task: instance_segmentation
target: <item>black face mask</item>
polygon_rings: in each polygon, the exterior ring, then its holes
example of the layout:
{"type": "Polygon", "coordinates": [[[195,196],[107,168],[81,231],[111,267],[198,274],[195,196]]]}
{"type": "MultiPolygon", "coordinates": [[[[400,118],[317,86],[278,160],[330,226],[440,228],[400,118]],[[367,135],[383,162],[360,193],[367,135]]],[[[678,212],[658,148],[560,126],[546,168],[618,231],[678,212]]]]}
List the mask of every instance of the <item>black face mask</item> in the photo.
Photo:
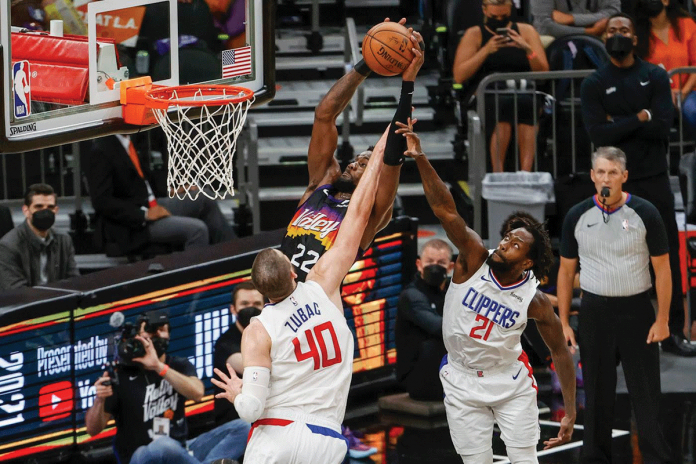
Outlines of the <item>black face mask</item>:
{"type": "Polygon", "coordinates": [[[237,320],[239,321],[243,328],[246,328],[250,323],[251,318],[255,317],[261,314],[261,310],[256,307],[250,306],[252,307],[247,307],[243,308],[238,312],[237,316],[237,320]]]}
{"type": "Polygon", "coordinates": [[[501,20],[490,17],[486,17],[486,24],[491,30],[495,32],[497,29],[501,28],[505,28],[510,22],[510,18],[509,16],[501,20]]]}
{"type": "Polygon", "coordinates": [[[431,265],[423,267],[422,277],[425,282],[430,286],[435,287],[439,287],[445,280],[447,276],[447,270],[445,267],[435,264],[431,265]]]}
{"type": "Polygon", "coordinates": [[[55,222],[55,216],[54,212],[49,209],[42,209],[33,213],[31,222],[34,227],[38,230],[43,232],[49,230],[55,222]]]}
{"type": "Polygon", "coordinates": [[[663,3],[659,0],[642,0],[638,5],[639,10],[645,13],[649,17],[654,17],[658,15],[663,11],[665,7],[663,3]]]}
{"type": "Polygon", "coordinates": [[[158,357],[159,357],[166,353],[170,340],[167,338],[155,337],[151,337],[151,340],[156,351],[158,357]]]}
{"type": "Polygon", "coordinates": [[[605,46],[608,53],[613,59],[621,60],[633,51],[633,38],[624,36],[619,34],[616,34],[611,37],[607,38],[605,46]]]}

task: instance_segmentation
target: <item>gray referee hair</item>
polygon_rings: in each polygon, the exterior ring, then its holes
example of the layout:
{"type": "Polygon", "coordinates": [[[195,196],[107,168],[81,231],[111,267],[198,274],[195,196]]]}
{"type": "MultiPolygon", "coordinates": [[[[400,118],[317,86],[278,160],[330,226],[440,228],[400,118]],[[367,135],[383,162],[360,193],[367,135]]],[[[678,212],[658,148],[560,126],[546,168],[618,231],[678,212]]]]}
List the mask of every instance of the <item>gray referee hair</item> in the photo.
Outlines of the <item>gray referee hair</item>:
{"type": "Polygon", "coordinates": [[[596,150],[592,155],[591,159],[592,165],[592,169],[595,169],[596,159],[601,158],[617,163],[621,166],[621,170],[624,171],[626,170],[626,166],[627,160],[625,152],[618,148],[609,146],[610,147],[601,147],[596,150]]]}

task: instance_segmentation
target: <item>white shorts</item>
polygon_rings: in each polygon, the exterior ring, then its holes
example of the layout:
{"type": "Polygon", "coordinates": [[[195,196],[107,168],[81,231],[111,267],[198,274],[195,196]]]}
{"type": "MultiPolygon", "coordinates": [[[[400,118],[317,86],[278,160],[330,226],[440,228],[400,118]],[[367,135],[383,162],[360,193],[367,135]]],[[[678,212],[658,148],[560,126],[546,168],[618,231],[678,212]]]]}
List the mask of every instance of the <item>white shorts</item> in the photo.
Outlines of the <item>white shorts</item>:
{"type": "Polygon", "coordinates": [[[348,451],[348,443],[341,433],[340,425],[310,416],[289,416],[285,414],[283,418],[268,417],[260,419],[253,424],[244,457],[244,464],[314,464],[318,463],[335,464],[342,463],[348,451]]]}
{"type": "Polygon", "coordinates": [[[537,385],[524,352],[519,360],[509,365],[500,367],[492,371],[480,371],[470,370],[448,363],[444,360],[440,370],[440,377],[445,395],[444,401],[451,437],[457,453],[461,455],[478,454],[492,447],[492,438],[494,422],[498,424],[503,439],[507,447],[523,447],[536,446],[540,437],[537,400],[537,385]]]}

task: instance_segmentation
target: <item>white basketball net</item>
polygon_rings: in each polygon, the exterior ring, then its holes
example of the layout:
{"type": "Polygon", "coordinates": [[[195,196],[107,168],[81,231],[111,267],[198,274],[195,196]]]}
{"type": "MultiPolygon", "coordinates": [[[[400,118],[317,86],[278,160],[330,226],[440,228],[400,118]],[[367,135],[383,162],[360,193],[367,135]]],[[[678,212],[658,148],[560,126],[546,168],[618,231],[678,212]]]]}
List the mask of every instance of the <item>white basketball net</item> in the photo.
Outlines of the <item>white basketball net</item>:
{"type": "MultiPolygon", "coordinates": [[[[233,169],[233,160],[236,149],[237,139],[245,122],[247,111],[253,102],[253,98],[237,103],[227,103],[220,105],[201,106],[200,119],[190,118],[188,113],[199,107],[185,106],[185,100],[171,106],[178,108],[176,112],[158,109],[153,109],[156,118],[166,135],[169,154],[167,185],[170,197],[189,198],[194,200],[201,194],[212,199],[224,199],[228,193],[234,196],[233,169]],[[173,121],[170,116],[177,114],[178,120],[173,121]]],[[[188,100],[210,100],[211,96],[205,97],[199,92],[188,100]]],[[[181,99],[174,90],[170,99],[174,100],[181,99]]]]}

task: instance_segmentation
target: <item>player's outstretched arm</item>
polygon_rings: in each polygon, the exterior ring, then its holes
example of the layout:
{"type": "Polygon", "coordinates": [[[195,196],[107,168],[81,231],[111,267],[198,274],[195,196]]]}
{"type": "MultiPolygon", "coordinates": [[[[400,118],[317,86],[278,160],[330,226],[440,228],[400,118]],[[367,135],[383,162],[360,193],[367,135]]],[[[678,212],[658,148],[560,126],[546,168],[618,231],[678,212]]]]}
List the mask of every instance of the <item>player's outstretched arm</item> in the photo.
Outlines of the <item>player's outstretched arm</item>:
{"type": "Polygon", "coordinates": [[[407,123],[412,111],[412,99],[415,86],[415,79],[424,61],[424,57],[421,46],[422,40],[420,33],[409,28],[411,47],[415,57],[402,75],[402,88],[399,103],[388,131],[384,156],[384,165],[377,192],[372,214],[367,226],[360,245],[362,249],[367,249],[377,233],[385,227],[391,219],[394,201],[397,192],[401,167],[404,157],[403,153],[407,149],[406,140],[397,131],[396,122],[407,123]]]}
{"type": "Polygon", "coordinates": [[[211,379],[212,383],[221,388],[222,392],[217,394],[216,398],[224,398],[233,403],[241,418],[249,423],[258,419],[262,414],[269,391],[271,360],[271,341],[270,336],[261,322],[254,319],[244,331],[242,337],[241,348],[244,367],[243,380],[239,378],[232,366],[227,362],[227,373],[215,368],[214,372],[220,379],[211,379]]]}
{"type": "Polygon", "coordinates": [[[459,252],[459,262],[466,267],[465,271],[476,269],[484,262],[488,255],[488,251],[484,246],[481,239],[477,233],[468,227],[464,220],[457,212],[454,200],[446,185],[441,179],[422,151],[419,137],[412,131],[412,123],[409,118],[409,124],[396,123],[399,127],[397,132],[406,137],[408,146],[405,156],[415,159],[422,181],[427,200],[434,213],[441,223],[448,237],[457,248],[459,252]]]}
{"type": "Polygon", "coordinates": [[[342,223],[333,246],[320,258],[307,276],[307,280],[316,281],[337,306],[341,307],[339,291],[341,283],[354,262],[362,236],[373,208],[377,188],[383,164],[384,146],[383,137],[374,149],[371,157],[358,185],[352,195],[346,215],[342,223]]]}
{"type": "MultiPolygon", "coordinates": [[[[358,87],[371,72],[365,63],[361,61],[352,69],[334,84],[329,91],[322,99],[315,109],[315,115],[311,138],[308,151],[309,184],[299,203],[302,204],[318,186],[331,183],[341,174],[339,164],[334,155],[337,147],[338,137],[338,131],[336,125],[337,118],[344,110],[350,101],[358,87]]],[[[407,20],[403,17],[398,23],[403,25],[407,20]]],[[[389,17],[384,20],[389,22],[389,17]]]]}
{"type": "Polygon", "coordinates": [[[574,364],[565,339],[560,321],[556,315],[548,299],[541,291],[537,290],[536,294],[529,306],[528,317],[535,319],[539,332],[550,350],[553,362],[560,381],[565,408],[565,415],[561,422],[561,426],[557,436],[544,442],[546,450],[567,443],[571,439],[576,416],[576,381],[574,364]]]}

